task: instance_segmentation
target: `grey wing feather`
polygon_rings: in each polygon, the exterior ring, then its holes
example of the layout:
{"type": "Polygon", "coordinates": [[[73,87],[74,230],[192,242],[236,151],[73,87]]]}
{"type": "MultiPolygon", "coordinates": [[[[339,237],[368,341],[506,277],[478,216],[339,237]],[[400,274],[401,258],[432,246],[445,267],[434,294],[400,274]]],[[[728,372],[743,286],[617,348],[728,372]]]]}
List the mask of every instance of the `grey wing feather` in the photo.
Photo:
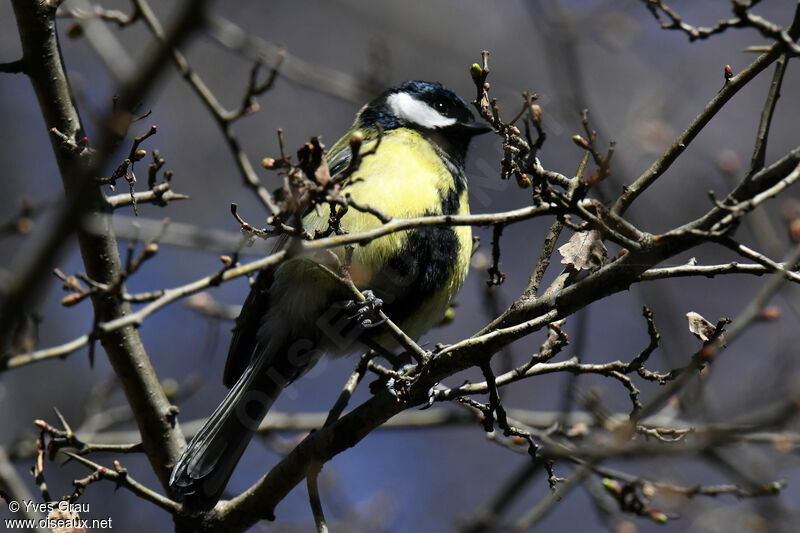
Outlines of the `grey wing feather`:
{"type": "MultiPolygon", "coordinates": [[[[237,317],[223,375],[223,384],[229,388],[234,385],[250,362],[258,344],[257,335],[264,317],[269,309],[269,302],[268,293],[273,281],[274,269],[270,268],[259,272],[253,285],[242,307],[239,317],[237,317]]],[[[336,143],[342,148],[335,148],[325,156],[332,179],[336,177],[348,167],[351,159],[349,144],[336,143]]],[[[278,240],[273,251],[281,250],[288,241],[288,236],[282,235],[278,240]]]]}
{"type": "Polygon", "coordinates": [[[329,171],[332,178],[336,177],[348,167],[351,159],[351,153],[348,146],[348,149],[342,149],[329,153],[326,159],[329,167],[329,171]]]}
{"type": "Polygon", "coordinates": [[[223,376],[223,384],[229,388],[234,385],[249,364],[257,344],[257,333],[260,327],[262,319],[269,307],[268,291],[272,283],[274,271],[270,268],[259,272],[236,320],[236,324],[233,330],[233,337],[229,349],[223,376]]]}

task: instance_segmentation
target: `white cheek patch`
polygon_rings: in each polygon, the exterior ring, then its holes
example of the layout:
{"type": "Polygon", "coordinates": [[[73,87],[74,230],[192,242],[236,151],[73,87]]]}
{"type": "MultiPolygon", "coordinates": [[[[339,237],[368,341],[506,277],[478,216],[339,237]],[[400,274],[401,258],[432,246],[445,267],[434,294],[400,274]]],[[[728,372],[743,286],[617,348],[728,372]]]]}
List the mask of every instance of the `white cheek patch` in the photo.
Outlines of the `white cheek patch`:
{"type": "Polygon", "coordinates": [[[443,115],[424,102],[413,97],[406,93],[397,93],[390,95],[387,99],[387,103],[393,114],[398,117],[414,123],[425,128],[434,128],[450,126],[456,123],[456,119],[447,117],[443,115]]]}

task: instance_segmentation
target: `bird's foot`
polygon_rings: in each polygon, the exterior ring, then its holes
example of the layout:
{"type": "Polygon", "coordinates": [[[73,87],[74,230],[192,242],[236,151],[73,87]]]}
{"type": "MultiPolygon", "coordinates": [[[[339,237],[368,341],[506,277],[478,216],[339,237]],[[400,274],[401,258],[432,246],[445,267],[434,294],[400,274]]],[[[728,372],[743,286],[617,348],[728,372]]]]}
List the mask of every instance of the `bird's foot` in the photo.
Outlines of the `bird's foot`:
{"type": "MultiPolygon", "coordinates": [[[[408,390],[414,380],[409,374],[414,372],[418,368],[417,364],[406,364],[385,381],[385,386],[391,394],[401,401],[408,393],[408,390]]],[[[442,385],[438,383],[430,388],[427,393],[427,400],[420,409],[423,410],[432,406],[436,400],[436,391],[439,389],[447,389],[442,385]]]]}
{"type": "Polygon", "coordinates": [[[371,290],[366,290],[362,292],[366,300],[360,301],[351,300],[344,306],[347,312],[352,314],[348,319],[357,321],[363,329],[369,329],[377,327],[383,324],[387,319],[381,318],[379,313],[383,303],[382,299],[376,297],[371,290]]]}

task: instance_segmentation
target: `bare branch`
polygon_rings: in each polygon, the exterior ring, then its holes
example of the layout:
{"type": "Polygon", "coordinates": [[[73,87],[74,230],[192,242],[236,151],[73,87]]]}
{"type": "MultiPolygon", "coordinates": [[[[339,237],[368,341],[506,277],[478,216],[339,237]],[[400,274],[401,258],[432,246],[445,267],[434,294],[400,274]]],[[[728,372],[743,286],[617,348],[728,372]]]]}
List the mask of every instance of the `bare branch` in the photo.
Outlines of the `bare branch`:
{"type": "Polygon", "coordinates": [[[118,461],[114,461],[114,469],[110,468],[104,467],[82,456],[69,452],[64,451],[63,453],[78,462],[94,470],[92,476],[84,480],[75,481],[76,490],[81,490],[90,483],[97,480],[107,480],[112,481],[117,485],[125,488],[137,496],[151,503],[172,514],[177,514],[181,508],[180,504],[171,500],[138,482],[130,476],[125,468],[121,466],[118,461]]]}
{"type": "MultiPolygon", "coordinates": [[[[86,211],[102,217],[107,204],[94,179],[105,165],[128,124],[123,115],[144,96],[164,64],[165,52],[157,49],[120,89],[119,109],[112,109],[104,119],[97,150],[90,160],[90,150],[74,150],[85,144],[80,118],[74,104],[62,61],[54,24],[55,8],[48,3],[32,3],[16,0],[13,4],[21,39],[28,75],[35,88],[48,131],[59,131],[67,137],[67,142],[52,135],[51,140],[68,199],[52,221],[52,231],[36,245],[41,247],[29,254],[21,254],[28,260],[0,309],[3,333],[23,300],[31,297],[55,256],[73,230],[77,229],[88,277],[102,283],[110,283],[119,278],[121,264],[115,238],[106,219],[106,229],[101,236],[92,235],[76,227],[86,211]]],[[[161,482],[167,487],[169,471],[167,467],[179,454],[184,442],[170,405],[160,386],[137,332],[130,327],[100,336],[100,340],[121,381],[137,420],[148,457],[161,482]]],[[[175,25],[166,38],[168,46],[176,46],[201,19],[204,3],[184,3],[178,11],[175,25]]],[[[92,296],[97,317],[107,320],[130,313],[129,304],[111,295],[98,292],[92,296]]]]}
{"type": "Polygon", "coordinates": [[[174,192],[170,188],[170,183],[162,183],[147,191],[137,192],[132,196],[131,194],[120,194],[112,196],[107,199],[113,208],[117,208],[129,205],[147,203],[158,205],[163,207],[170,201],[189,199],[190,196],[174,192]]]}
{"type": "MultiPolygon", "coordinates": [[[[756,60],[743,70],[728,80],[724,87],[714,96],[704,109],[674,142],[668,150],[652,164],[650,168],[632,183],[618,199],[613,208],[614,213],[623,214],[634,200],[669,169],[672,164],[697,135],[729,100],[735,94],[752,79],[771,64],[781,57],[784,46],[782,42],[771,46],[769,51],[759,56],[756,60]]],[[[798,6],[789,34],[796,38],[800,30],[800,8],[798,6]]]]}
{"type": "MultiPolygon", "coordinates": [[[[222,131],[227,143],[246,185],[254,191],[259,199],[272,214],[276,215],[279,210],[268,190],[261,184],[249,159],[241,147],[230,125],[230,115],[221,105],[208,87],[191,67],[186,58],[177,48],[170,47],[172,58],[183,76],[198,95],[216,120],[222,131]]],[[[165,33],[146,0],[134,0],[134,4],[141,14],[147,25],[159,41],[166,46],[165,39],[165,33]]]]}

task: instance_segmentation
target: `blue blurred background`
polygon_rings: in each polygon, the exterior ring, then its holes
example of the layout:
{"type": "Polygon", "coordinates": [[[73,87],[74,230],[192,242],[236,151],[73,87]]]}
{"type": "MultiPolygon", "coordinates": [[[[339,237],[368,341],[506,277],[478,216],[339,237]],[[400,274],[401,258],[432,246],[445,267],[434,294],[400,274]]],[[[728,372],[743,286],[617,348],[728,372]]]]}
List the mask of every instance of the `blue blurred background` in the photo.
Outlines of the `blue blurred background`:
{"type": "MultiPolygon", "coordinates": [[[[365,92],[411,79],[439,80],[470,100],[474,91],[467,68],[489,49],[492,92],[507,119],[517,113],[525,89],[539,94],[548,138],[540,157],[544,166],[571,176],[583,155],[570,138],[581,131],[580,110],[586,106],[602,142],[617,140],[612,177],[594,193],[610,201],[657,157],[721,87],[726,63],[737,73],[755,58],[743,48],[765,42],[754,30],[735,30],[691,45],[683,33],[662,31],[640,1],[484,2],[477,0],[395,1],[319,0],[242,1],[217,3],[212,10],[309,64],[341,73],[361,83],[365,92]]],[[[345,531],[454,531],[526,460],[487,440],[478,424],[432,430],[378,430],[324,467],[320,487],[329,520],[345,531]]],[[[140,206],[140,216],[237,232],[228,204],[235,201],[245,219],[257,226],[265,219],[264,209],[243,184],[216,124],[193,92],[171,67],[141,108],[153,113],[130,131],[137,136],[156,123],[159,131],[143,147],[160,150],[174,174],[173,188],[192,197],[165,207],[140,206]]],[[[641,305],[652,308],[663,339],[650,364],[661,371],[686,361],[698,344],[686,329],[684,314],[692,309],[711,319],[737,315],[764,282],[761,278],[680,279],[638,286],[593,305],[564,325],[573,340],[562,356],[580,355],[587,363],[631,358],[648,343],[641,305]]],[[[709,208],[708,189],[723,194],[748,166],[758,120],[771,75],[769,70],[740,92],[701,134],[677,164],[630,211],[631,221],[653,234],[693,218],[709,208]]],[[[150,316],[140,331],[159,378],[178,380],[179,391],[199,387],[179,404],[181,422],[207,416],[226,392],[220,381],[231,326],[201,316],[179,303],[150,316]]],[[[796,357],[798,318],[782,300],[774,301],[783,312],[779,322],[755,326],[729,350],[710,378],[703,399],[713,418],[722,420],[785,393],[798,380],[796,357]]],[[[0,375],[1,444],[13,451],[22,438],[30,445],[36,417],[55,423],[53,405],[78,426],[93,390],[113,377],[100,347],[92,369],[85,351],[0,375]]],[[[59,199],[63,192],[35,96],[25,75],[0,75],[0,220],[14,216],[23,197],[38,206],[59,199]]],[[[329,146],[348,128],[361,102],[279,76],[273,89],[260,98],[260,110],[233,125],[252,161],[278,154],[276,128],[282,128],[291,151],[316,134],[329,146]]],[[[675,498],[662,506],[684,517],[663,527],[632,516],[617,531],[770,531],[763,504],[724,496],[715,500],[675,498]]],[[[66,37],[69,20],[59,20],[63,52],[90,141],[98,126],[92,120],[110,104],[114,85],[86,40],[66,37]]],[[[484,136],[475,141],[468,163],[474,213],[496,212],[530,204],[530,193],[498,178],[501,149],[498,137],[484,136]]],[[[247,83],[251,59],[224,49],[201,31],[185,48],[191,64],[228,108],[238,106],[247,83]]],[[[177,286],[220,269],[218,254],[166,246],[127,283],[131,292],[177,286]]],[[[90,485],[82,501],[91,503],[89,518],[113,517],[115,531],[169,530],[169,515],[108,484],[90,485]]],[[[537,220],[507,228],[503,237],[502,267],[509,277],[494,296],[508,305],[525,285],[549,222],[537,220]]],[[[291,412],[326,412],[354,366],[354,359],[327,360],[280,398],[274,410],[291,412]]],[[[90,330],[93,316],[88,301],[70,309],[61,308],[59,283],[54,277],[41,305],[40,347],[60,344],[90,330]]],[[[491,319],[486,308],[485,271],[476,265],[459,296],[454,324],[428,333],[425,342],[454,342],[478,330],[491,319]]],[[[798,70],[790,63],[770,139],[768,163],[798,145],[798,70]]],[[[560,409],[568,376],[546,375],[504,389],[506,406],[535,410],[560,409]]],[[[536,530],[606,531],[587,494],[578,488],[557,505],[536,530]]],[[[721,482],[721,473],[699,461],[616,461],[615,467],[685,484],[721,482]]],[[[766,480],[788,476],[790,485],[777,500],[795,509],[800,496],[796,461],[767,449],[749,456],[766,480]]],[[[255,531],[309,531],[313,528],[305,488],[300,486],[276,508],[278,523],[256,525],[255,531]]],[[[262,441],[253,441],[229,485],[232,495],[244,490],[279,460],[279,455],[262,441]]],[[[710,25],[729,14],[727,1],[675,1],[674,6],[690,24],[710,25]]],[[[605,410],[627,411],[627,391],[606,380],[581,377],[577,389],[599,392],[605,410]]],[[[15,60],[21,53],[12,9],[4,1],[0,5],[0,61],[15,60]]],[[[109,26],[135,60],[152,52],[155,43],[142,23],[120,30],[109,26]]],[[[790,242],[782,229],[767,235],[742,227],[741,238],[778,260],[790,242]]],[[[45,466],[50,491],[56,498],[71,491],[71,480],[87,474],[79,465],[45,466]]],[[[506,515],[518,517],[549,491],[540,473],[506,515]]],[[[792,19],[793,1],[764,2],[758,13],[784,26],[792,19]]],[[[239,305],[248,291],[245,279],[212,290],[215,300],[239,305]]],[[[158,487],[145,459],[131,455],[120,459],[139,481],[158,487]]],[[[27,237],[17,235],[0,238],[1,266],[7,269],[27,237]]],[[[694,255],[702,262],[734,259],[714,248],[701,248],[669,264],[678,264],[694,255]]],[[[513,346],[518,362],[537,350],[544,337],[539,333],[513,346]]],[[[68,274],[83,270],[74,242],[59,267],[68,274]]],[[[176,2],[152,2],[164,21],[176,2]]],[[[16,465],[35,493],[28,460],[16,465]]],[[[277,175],[257,169],[270,189],[280,184],[277,175]]],[[[107,400],[108,407],[125,405],[122,393],[115,390],[107,400]]],[[[780,228],[777,201],[764,212],[780,228]]],[[[34,231],[47,231],[47,213],[35,220],[34,231]]],[[[127,2],[102,2],[105,7],[130,11],[127,2]]],[[[484,255],[492,235],[478,229],[484,255]]],[[[455,385],[478,374],[469,371],[448,381],[455,385]]],[[[570,465],[556,463],[556,474],[567,475],[570,465]]],[[[96,460],[108,465],[116,456],[100,454],[96,460]]],[[[554,260],[545,282],[560,271],[554,260]]],[[[363,384],[353,402],[369,396],[363,384]]],[[[280,437],[292,441],[302,436],[287,434],[280,437]]]]}

